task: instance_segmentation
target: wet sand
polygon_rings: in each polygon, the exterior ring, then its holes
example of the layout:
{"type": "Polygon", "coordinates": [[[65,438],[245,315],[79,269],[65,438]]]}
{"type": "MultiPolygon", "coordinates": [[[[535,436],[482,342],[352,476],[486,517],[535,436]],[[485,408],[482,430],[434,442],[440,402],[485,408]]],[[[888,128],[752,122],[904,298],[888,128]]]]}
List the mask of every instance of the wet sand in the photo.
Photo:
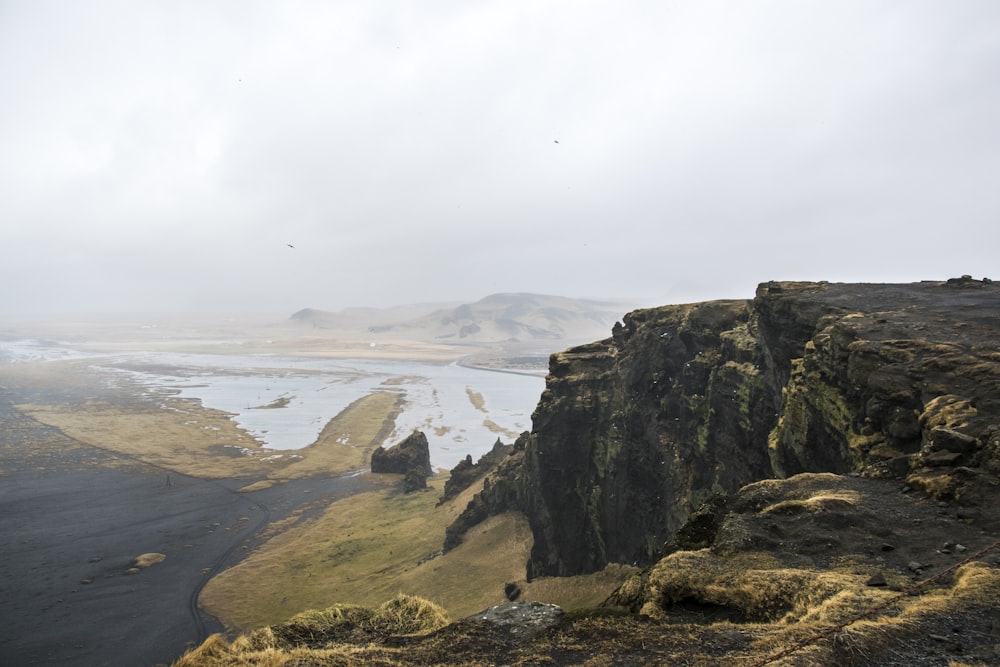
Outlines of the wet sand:
{"type": "MultiPolygon", "coordinates": [[[[338,499],[386,485],[378,476],[278,479],[251,493],[237,491],[266,476],[270,468],[248,470],[232,464],[233,476],[215,471],[204,479],[161,467],[191,448],[208,463],[217,431],[176,425],[191,418],[171,410],[150,416],[149,406],[126,388],[116,389],[101,382],[83,361],[9,365],[0,377],[0,536],[0,561],[5,569],[0,585],[0,665],[131,665],[141,667],[170,663],[210,633],[224,630],[218,620],[198,609],[198,595],[210,578],[236,563],[261,542],[260,534],[291,516],[309,517],[338,499]],[[81,441],[16,409],[31,406],[67,406],[91,418],[98,407],[112,409],[109,423],[122,428],[78,429],[81,441]],[[147,553],[163,554],[166,559],[129,575],[135,557],[147,553]]],[[[200,410],[197,423],[210,423],[210,411],[200,410]]],[[[184,468],[190,475],[199,475],[198,468],[184,468]]]]}
{"type": "Polygon", "coordinates": [[[190,645],[223,628],[218,621],[197,609],[198,593],[210,577],[239,560],[253,545],[258,531],[309,503],[324,502],[372,488],[374,481],[365,476],[334,479],[295,480],[251,493],[238,492],[249,480],[202,480],[126,459],[83,444],[18,412],[6,397],[0,397],[0,558],[5,570],[0,586],[0,665],[168,665],[190,645]],[[134,558],[145,553],[163,553],[166,559],[130,575],[134,558]]]}

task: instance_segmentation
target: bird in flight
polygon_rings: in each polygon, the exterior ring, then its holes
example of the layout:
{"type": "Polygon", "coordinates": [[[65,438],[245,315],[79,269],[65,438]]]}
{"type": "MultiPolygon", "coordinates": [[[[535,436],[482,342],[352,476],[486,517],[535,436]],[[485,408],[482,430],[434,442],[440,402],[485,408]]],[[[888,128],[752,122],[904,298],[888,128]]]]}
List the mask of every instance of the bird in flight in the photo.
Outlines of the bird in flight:
{"type": "Polygon", "coordinates": [[[295,246],[289,243],[285,244],[290,248],[295,248],[295,246]]]}

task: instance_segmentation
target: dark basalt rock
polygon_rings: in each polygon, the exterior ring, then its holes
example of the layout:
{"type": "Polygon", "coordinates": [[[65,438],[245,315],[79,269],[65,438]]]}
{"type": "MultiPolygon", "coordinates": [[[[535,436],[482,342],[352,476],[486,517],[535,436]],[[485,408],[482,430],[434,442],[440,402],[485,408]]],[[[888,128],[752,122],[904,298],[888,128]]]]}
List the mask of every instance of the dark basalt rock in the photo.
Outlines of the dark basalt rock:
{"type": "MultiPolygon", "coordinates": [[[[446,480],[443,494],[439,502],[441,504],[455,497],[495,468],[498,463],[514,449],[514,445],[506,445],[498,438],[490,451],[480,457],[479,461],[473,463],[471,455],[469,455],[452,469],[448,480],[446,480]]],[[[524,433],[519,439],[526,439],[528,434],[524,433]]]]}
{"type": "Polygon", "coordinates": [[[559,606],[537,602],[508,602],[503,604],[491,607],[467,618],[468,622],[489,624],[507,633],[521,641],[533,639],[547,630],[559,624],[565,613],[559,606]]]}
{"type": "Polygon", "coordinates": [[[752,301],[718,301],[633,311],[614,327],[610,338],[551,355],[546,388],[534,413],[532,434],[484,480],[484,489],[447,531],[446,549],[459,543],[465,530],[490,515],[517,509],[527,515],[534,537],[527,576],[568,575],[597,571],[610,562],[650,564],[700,504],[714,494],[730,494],[749,482],[811,471],[905,477],[912,487],[958,499],[965,484],[1000,474],[1000,357],[995,336],[1000,329],[1000,286],[963,277],[954,281],[905,284],[764,283],[752,301]],[[954,464],[975,471],[943,484],[940,479],[954,464]]]}
{"type": "Polygon", "coordinates": [[[404,491],[408,493],[421,489],[426,488],[426,479],[432,474],[432,470],[429,454],[429,445],[426,437],[421,431],[414,431],[406,439],[387,449],[380,447],[373,451],[371,459],[371,469],[373,473],[388,473],[405,475],[404,484],[404,491]]]}

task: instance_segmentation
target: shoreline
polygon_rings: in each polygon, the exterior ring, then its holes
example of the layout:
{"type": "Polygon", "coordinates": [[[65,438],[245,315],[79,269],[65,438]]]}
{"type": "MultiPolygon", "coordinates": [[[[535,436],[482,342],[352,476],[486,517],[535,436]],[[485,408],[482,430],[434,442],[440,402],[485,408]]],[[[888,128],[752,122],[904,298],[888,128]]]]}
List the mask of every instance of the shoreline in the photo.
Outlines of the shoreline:
{"type": "Polygon", "coordinates": [[[302,509],[379,487],[379,483],[364,474],[339,478],[290,480],[253,492],[240,492],[250,479],[200,479],[137,461],[76,441],[51,427],[21,414],[6,397],[0,400],[0,426],[4,432],[0,494],[0,532],[11,537],[0,546],[0,559],[5,565],[5,580],[0,586],[0,620],[7,630],[0,642],[0,664],[37,665],[86,664],[97,665],[167,665],[209,634],[226,630],[220,621],[198,608],[198,595],[212,576],[237,563],[259,543],[262,531],[302,509]],[[164,560],[129,575],[137,556],[148,553],[164,554],[164,560]]]}
{"type": "MultiPolygon", "coordinates": [[[[395,483],[378,476],[351,472],[320,478],[305,470],[289,479],[273,467],[248,468],[240,458],[219,456],[219,447],[241,445],[247,435],[224,413],[180,398],[165,412],[130,383],[104,384],[85,358],[0,364],[0,530],[10,538],[0,546],[0,559],[8,568],[0,588],[0,620],[8,630],[0,640],[0,664],[35,665],[168,665],[213,632],[227,632],[224,622],[199,608],[201,591],[217,575],[234,566],[274,536],[318,516],[334,502],[395,483]],[[130,574],[138,555],[161,554],[166,558],[130,574]],[[182,467],[191,458],[199,467],[182,467]]],[[[453,357],[437,362],[444,366],[466,359],[467,368],[539,376],[472,363],[474,356],[452,346],[453,357]]],[[[289,616],[302,610],[288,607],[289,616]]]]}

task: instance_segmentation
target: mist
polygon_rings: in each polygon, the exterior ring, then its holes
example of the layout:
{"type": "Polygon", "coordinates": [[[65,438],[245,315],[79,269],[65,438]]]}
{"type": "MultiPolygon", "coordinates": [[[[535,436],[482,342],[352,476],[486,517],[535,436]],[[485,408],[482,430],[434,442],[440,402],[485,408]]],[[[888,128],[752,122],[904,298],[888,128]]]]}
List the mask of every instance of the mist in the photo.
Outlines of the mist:
{"type": "Polygon", "coordinates": [[[302,307],[330,309],[435,301],[470,301],[501,291],[664,303],[750,296],[758,282],[774,279],[893,282],[998,274],[1000,201],[994,180],[1000,169],[999,6],[994,2],[531,2],[523,2],[441,2],[2,3],[0,16],[0,86],[7,91],[0,115],[0,307],[0,316],[70,313],[291,313],[302,307]]]}

